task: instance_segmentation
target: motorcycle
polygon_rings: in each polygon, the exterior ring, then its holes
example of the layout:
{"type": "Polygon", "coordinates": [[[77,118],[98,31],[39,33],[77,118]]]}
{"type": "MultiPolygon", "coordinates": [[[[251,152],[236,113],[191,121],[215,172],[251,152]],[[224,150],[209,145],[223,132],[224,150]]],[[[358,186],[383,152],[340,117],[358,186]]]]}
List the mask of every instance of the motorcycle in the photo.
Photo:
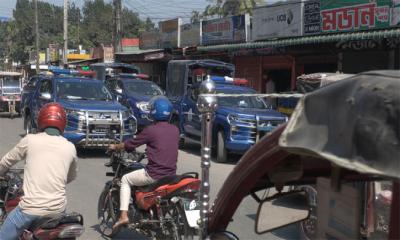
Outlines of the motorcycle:
{"type": "MultiPolygon", "coordinates": [[[[73,213],[63,213],[44,216],[36,221],[27,229],[25,229],[19,239],[22,240],[44,240],[67,239],[69,240],[76,239],[82,235],[84,231],[83,218],[81,214],[72,212],[73,213]]],[[[18,204],[23,194],[22,186],[23,184],[23,178],[20,176],[23,175],[23,169],[10,169],[4,177],[0,177],[0,225],[2,225],[8,215],[18,204]]]]}
{"type": "MultiPolygon", "coordinates": [[[[141,187],[135,187],[132,193],[128,211],[129,219],[130,220],[126,227],[146,236],[155,239],[192,239],[196,234],[198,227],[198,221],[200,217],[200,204],[197,196],[200,186],[200,181],[197,173],[189,172],[181,175],[169,176],[159,179],[155,183],[141,187]]],[[[145,153],[135,152],[130,153],[124,152],[112,152],[110,158],[110,162],[104,165],[112,168],[112,172],[107,172],[105,176],[113,176],[112,180],[107,182],[99,198],[98,205],[98,213],[100,232],[107,237],[115,237],[121,229],[113,230],[112,226],[118,221],[121,178],[125,174],[144,167],[141,161],[146,158],[145,153]]]]}

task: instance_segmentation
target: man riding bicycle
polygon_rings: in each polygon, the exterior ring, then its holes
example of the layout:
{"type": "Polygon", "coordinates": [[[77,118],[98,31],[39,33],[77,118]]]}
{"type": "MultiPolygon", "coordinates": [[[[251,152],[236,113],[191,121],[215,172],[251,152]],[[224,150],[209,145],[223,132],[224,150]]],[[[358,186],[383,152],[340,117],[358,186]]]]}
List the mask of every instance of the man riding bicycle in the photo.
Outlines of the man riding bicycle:
{"type": "Polygon", "coordinates": [[[146,144],[146,152],[148,159],[148,163],[145,168],[134,171],[124,175],[121,180],[120,197],[120,209],[121,213],[118,221],[113,227],[114,231],[117,228],[129,223],[128,212],[129,202],[131,194],[131,186],[143,186],[148,185],[163,177],[176,175],[179,137],[179,131],[177,127],[167,122],[171,119],[172,105],[166,97],[154,97],[149,104],[150,112],[149,114],[154,123],[144,128],[136,137],[119,144],[114,144],[110,145],[109,150],[119,151],[123,150],[132,151],[137,147],[146,144]]]}
{"type": "Polygon", "coordinates": [[[36,220],[44,216],[51,214],[57,214],[65,211],[67,202],[66,197],[66,184],[70,182],[76,178],[76,151],[75,146],[62,136],[66,125],[66,115],[65,111],[61,105],[57,103],[50,103],[43,106],[40,110],[38,117],[38,128],[40,132],[36,134],[28,134],[10,151],[0,160],[0,176],[4,175],[8,169],[19,161],[25,159],[23,189],[24,196],[22,196],[18,206],[8,215],[0,230],[0,240],[13,240],[18,239],[22,232],[26,229],[36,220]]]}

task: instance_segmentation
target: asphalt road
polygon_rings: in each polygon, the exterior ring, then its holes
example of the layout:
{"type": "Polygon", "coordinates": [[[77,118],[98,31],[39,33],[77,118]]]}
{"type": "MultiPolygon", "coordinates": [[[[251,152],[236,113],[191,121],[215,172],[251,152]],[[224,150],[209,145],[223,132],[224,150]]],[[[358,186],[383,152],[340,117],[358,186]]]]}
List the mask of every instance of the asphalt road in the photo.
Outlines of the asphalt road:
{"type": "MultiPolygon", "coordinates": [[[[80,239],[106,239],[98,231],[98,224],[96,212],[98,197],[105,183],[110,177],[105,177],[106,168],[104,164],[108,159],[104,152],[100,150],[87,150],[83,151],[79,151],[78,170],[78,176],[76,180],[67,186],[68,205],[68,211],[75,211],[84,215],[85,233],[80,239]]],[[[298,238],[296,226],[292,226],[263,235],[258,235],[254,233],[255,215],[258,205],[251,197],[244,199],[234,215],[233,220],[229,226],[228,230],[235,233],[240,239],[252,240],[261,239],[294,239],[298,238]]],[[[24,135],[22,120],[21,118],[10,119],[5,116],[0,116],[0,157],[13,147],[24,135]]],[[[179,151],[178,168],[178,173],[193,171],[201,172],[200,163],[200,146],[196,144],[188,144],[184,151],[179,151]]],[[[218,191],[224,181],[230,172],[235,166],[234,162],[230,164],[220,164],[212,162],[210,177],[211,183],[211,200],[215,199],[218,191]]],[[[116,239],[146,239],[146,238],[130,231],[123,231],[116,239]]]]}

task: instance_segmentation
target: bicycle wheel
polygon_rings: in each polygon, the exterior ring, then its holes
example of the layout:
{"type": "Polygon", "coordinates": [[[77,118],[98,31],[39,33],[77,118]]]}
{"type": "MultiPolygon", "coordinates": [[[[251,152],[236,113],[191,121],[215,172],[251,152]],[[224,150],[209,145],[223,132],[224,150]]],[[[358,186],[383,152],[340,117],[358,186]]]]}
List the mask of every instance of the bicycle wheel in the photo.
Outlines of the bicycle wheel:
{"type": "Polygon", "coordinates": [[[120,229],[116,230],[118,231],[113,231],[112,227],[116,223],[118,214],[118,205],[114,198],[115,198],[108,187],[106,187],[101,194],[99,198],[98,205],[98,211],[99,229],[102,234],[108,237],[112,237],[118,234],[118,233],[120,229]]]}

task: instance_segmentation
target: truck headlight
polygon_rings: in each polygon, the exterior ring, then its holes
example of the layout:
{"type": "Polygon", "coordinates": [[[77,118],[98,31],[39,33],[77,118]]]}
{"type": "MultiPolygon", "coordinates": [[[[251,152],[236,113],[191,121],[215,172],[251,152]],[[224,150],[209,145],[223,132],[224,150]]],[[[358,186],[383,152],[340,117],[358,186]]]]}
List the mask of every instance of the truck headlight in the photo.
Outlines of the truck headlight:
{"type": "Polygon", "coordinates": [[[126,119],[131,117],[132,116],[132,112],[129,110],[125,111],[123,111],[122,114],[122,119],[126,119]]]}
{"type": "Polygon", "coordinates": [[[228,114],[227,119],[229,124],[231,124],[231,122],[234,122],[239,120],[238,116],[234,114],[228,114]]]}
{"type": "Polygon", "coordinates": [[[67,115],[78,118],[80,120],[85,120],[86,116],[85,112],[84,111],[76,110],[69,109],[65,109],[65,110],[67,114],[67,115]]]}
{"type": "Polygon", "coordinates": [[[149,103],[147,102],[138,102],[137,104],[136,102],[136,107],[142,111],[145,112],[149,112],[149,103]]]}

